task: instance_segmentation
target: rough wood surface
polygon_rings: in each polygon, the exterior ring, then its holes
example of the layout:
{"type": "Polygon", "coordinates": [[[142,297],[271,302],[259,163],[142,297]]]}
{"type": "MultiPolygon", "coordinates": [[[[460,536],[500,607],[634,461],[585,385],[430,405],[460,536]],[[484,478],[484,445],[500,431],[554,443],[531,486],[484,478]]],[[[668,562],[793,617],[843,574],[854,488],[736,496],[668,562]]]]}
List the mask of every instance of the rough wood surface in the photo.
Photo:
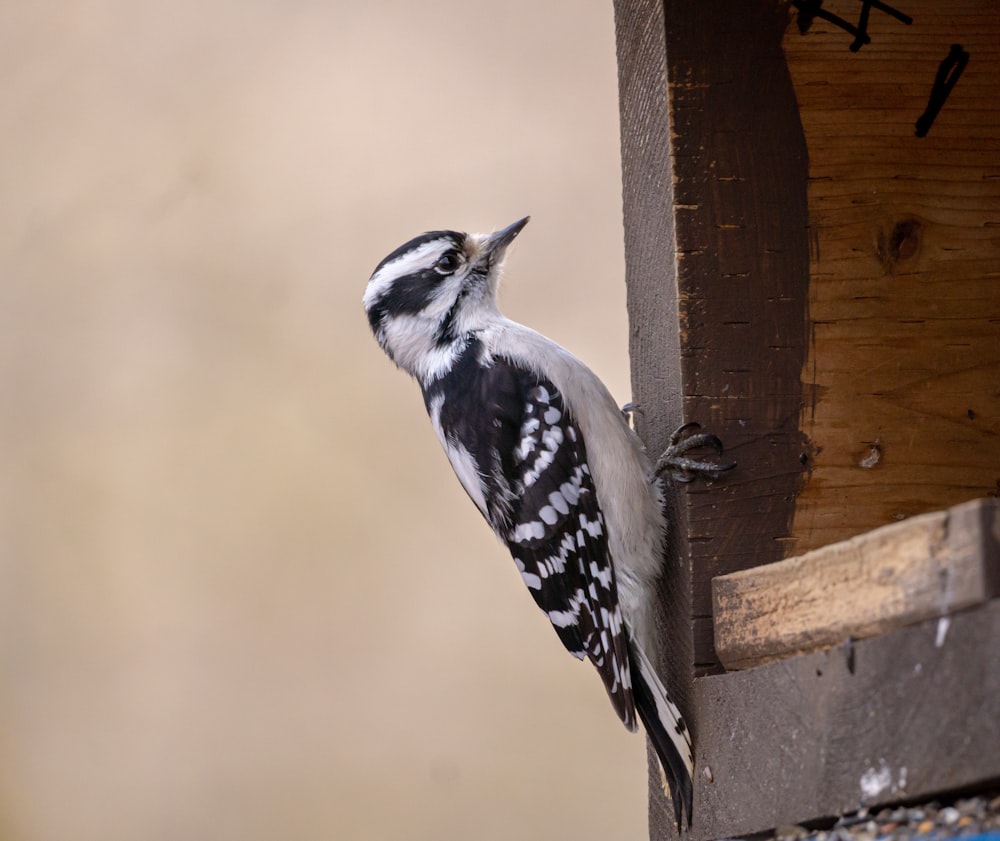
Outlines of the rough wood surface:
{"type": "MultiPolygon", "coordinates": [[[[661,451],[678,423],[694,419],[721,436],[739,467],[718,484],[694,483],[672,497],[672,544],[661,596],[668,676],[698,742],[698,713],[689,704],[692,673],[720,669],[712,644],[710,581],[714,575],[781,558],[793,515],[793,498],[803,474],[803,440],[797,428],[801,397],[800,374],[805,360],[808,259],[805,146],[790,81],[779,49],[786,13],[770,0],[727,0],[698,4],[652,0],[615,0],[619,68],[626,251],[634,398],[641,408],[638,430],[651,451],[661,451]]],[[[652,769],[650,809],[651,838],[671,837],[673,813],[658,791],[658,774],[652,769]]]]}
{"type": "Polygon", "coordinates": [[[744,671],[697,679],[695,702],[701,713],[701,735],[696,754],[696,785],[692,841],[743,836],[782,825],[843,814],[856,808],[923,798],[1000,778],[1000,600],[996,600],[941,620],[932,620],[854,644],[851,653],[841,648],[796,657],[744,671]]]}
{"type": "Polygon", "coordinates": [[[716,578],[713,587],[716,650],[727,669],[743,669],[796,654],[842,644],[846,639],[871,637],[918,621],[949,614],[1000,595],[1000,502],[996,498],[969,502],[945,511],[924,514],[785,561],[716,578]]]}
{"type": "MultiPolygon", "coordinates": [[[[693,419],[720,435],[739,467],[721,483],[689,485],[679,496],[682,563],[692,578],[680,584],[690,605],[682,623],[685,642],[691,635],[690,622],[711,625],[711,577],[782,557],[790,531],[794,496],[803,477],[804,440],[798,431],[802,369],[806,356],[806,310],[809,252],[806,203],[806,153],[792,88],[779,46],[788,14],[770,0],[717,0],[707,4],[617,0],[627,264],[635,398],[642,409],[640,430],[650,449],[659,450],[679,422],[693,419]]],[[[719,668],[710,633],[700,632],[693,639],[695,670],[702,672],[719,668]]],[[[670,612],[686,608],[678,601],[670,612]]]]}
{"type": "MultiPolygon", "coordinates": [[[[635,415],[637,431],[651,452],[660,452],[667,446],[670,432],[680,423],[683,415],[680,346],[679,298],[674,267],[675,239],[664,23],[662,4],[646,0],[615,0],[620,94],[625,244],[633,400],[642,410],[635,415]]],[[[667,502],[672,526],[662,582],[658,618],[662,640],[660,666],[674,698],[693,732],[696,728],[696,718],[691,704],[693,645],[691,614],[691,554],[688,539],[688,514],[683,495],[670,493],[667,502]]],[[[648,748],[650,833],[658,826],[672,824],[673,808],[662,792],[656,755],[648,748]]]]}
{"type": "MultiPolygon", "coordinates": [[[[812,238],[809,357],[803,369],[805,396],[801,427],[810,439],[810,478],[797,500],[788,554],[799,554],[910,516],[997,492],[1000,473],[1000,84],[1000,8],[994,0],[899,0],[892,5],[913,19],[910,25],[872,7],[868,27],[870,42],[852,53],[853,36],[835,23],[794,12],[783,42],[809,150],[808,200],[812,238]],[[960,45],[970,58],[925,137],[916,137],[915,122],[927,108],[937,73],[954,45],[960,45]]],[[[829,0],[822,9],[857,24],[859,3],[829,0]]]]}
{"type": "MultiPolygon", "coordinates": [[[[809,248],[806,196],[807,155],[793,90],[780,47],[788,12],[772,0],[714,0],[698,3],[675,0],[664,4],[671,117],[676,236],[675,259],[680,300],[681,356],[685,419],[698,421],[720,435],[738,468],[716,484],[694,483],[685,494],[693,574],[692,610],[695,623],[711,621],[711,579],[717,575],[783,558],[804,468],[799,458],[806,448],[798,426],[801,403],[801,370],[806,358],[809,248]]],[[[695,637],[695,669],[700,674],[719,668],[709,634],[695,637]]]]}
{"type": "MultiPolygon", "coordinates": [[[[898,0],[912,25],[869,5],[868,43],[851,52],[855,35],[820,17],[798,16],[787,3],[770,0],[615,0],[621,97],[626,242],[634,397],[643,411],[638,428],[651,450],[661,450],[674,424],[695,419],[719,434],[740,466],[721,483],[684,487],[674,499],[674,544],[661,599],[669,671],[694,731],[697,753],[732,732],[689,678],[720,668],[713,644],[710,581],[717,575],[770,563],[910,516],[997,492],[1000,460],[1000,139],[1000,32],[993,0],[898,0]],[[970,52],[969,63],[924,139],[915,137],[915,121],[925,112],[940,62],[957,42],[970,52]]],[[[736,804],[752,813],[774,807],[752,764],[762,758],[750,740],[736,804]]],[[[786,716],[781,696],[759,690],[757,719],[744,709],[749,734],[786,716]]],[[[843,755],[863,744],[866,728],[848,715],[832,737],[843,755]]],[[[651,837],[674,837],[670,813],[655,796],[651,802],[651,837]]],[[[857,22],[862,5],[853,0],[825,0],[822,12],[857,22]]],[[[738,831],[719,818],[716,836],[738,831]]],[[[696,803],[704,799],[704,783],[696,780],[696,803]]]]}

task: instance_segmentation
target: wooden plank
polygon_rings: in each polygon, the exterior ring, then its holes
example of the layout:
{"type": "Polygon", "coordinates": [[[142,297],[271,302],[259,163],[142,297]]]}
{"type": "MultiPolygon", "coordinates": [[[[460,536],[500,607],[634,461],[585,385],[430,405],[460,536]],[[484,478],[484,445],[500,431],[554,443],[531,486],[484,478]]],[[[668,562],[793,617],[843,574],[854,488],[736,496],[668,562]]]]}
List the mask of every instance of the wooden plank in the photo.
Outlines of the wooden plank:
{"type": "Polygon", "coordinates": [[[1000,499],[981,499],[943,511],[924,514],[785,561],[716,578],[713,583],[715,647],[726,669],[744,669],[796,654],[842,644],[846,638],[861,639],[978,604],[1000,594],[1000,499]]]}
{"type": "Polygon", "coordinates": [[[796,657],[744,671],[700,678],[694,683],[702,728],[696,751],[696,788],[691,841],[744,836],[782,825],[835,816],[867,806],[926,798],[1000,779],[1000,600],[995,600],[943,620],[932,620],[854,644],[851,658],[843,647],[796,657]]]}
{"type": "MultiPolygon", "coordinates": [[[[809,439],[809,479],[798,494],[788,551],[795,556],[895,521],[997,492],[1000,487],[1000,283],[1000,41],[1000,12],[994,0],[902,0],[894,5],[913,19],[909,26],[872,7],[869,27],[870,43],[852,53],[852,34],[817,16],[807,28],[795,10],[783,42],[809,152],[808,197],[812,242],[809,304],[811,339],[802,375],[805,396],[800,426],[809,439]],[[936,75],[952,44],[960,44],[970,59],[925,138],[915,137],[915,122],[927,106],[936,75]],[[864,454],[877,440],[882,456],[874,468],[863,466],[864,454]]],[[[859,14],[857,2],[828,0],[822,8],[855,24],[859,14]]]]}

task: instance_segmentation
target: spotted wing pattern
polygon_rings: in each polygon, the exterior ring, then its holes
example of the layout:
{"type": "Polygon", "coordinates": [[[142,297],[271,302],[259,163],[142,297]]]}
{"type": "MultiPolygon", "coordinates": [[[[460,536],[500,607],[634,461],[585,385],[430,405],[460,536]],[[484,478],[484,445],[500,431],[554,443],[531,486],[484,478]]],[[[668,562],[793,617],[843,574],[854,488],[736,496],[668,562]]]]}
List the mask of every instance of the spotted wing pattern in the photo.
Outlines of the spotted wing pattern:
{"type": "Polygon", "coordinates": [[[566,648],[578,658],[589,658],[597,669],[619,716],[631,730],[635,725],[628,646],[603,516],[587,460],[585,443],[559,392],[550,382],[542,381],[529,385],[524,392],[524,412],[513,460],[521,494],[512,507],[512,523],[505,539],[524,580],[537,604],[547,615],[566,648]]]}
{"type": "Polygon", "coordinates": [[[628,641],[618,597],[606,526],[588,463],[585,442],[560,393],[549,380],[509,360],[488,356],[478,340],[472,339],[446,375],[423,388],[425,405],[458,478],[496,533],[507,544],[535,602],[548,616],[565,647],[579,659],[589,658],[596,667],[620,718],[632,730],[636,724],[628,641]]]}

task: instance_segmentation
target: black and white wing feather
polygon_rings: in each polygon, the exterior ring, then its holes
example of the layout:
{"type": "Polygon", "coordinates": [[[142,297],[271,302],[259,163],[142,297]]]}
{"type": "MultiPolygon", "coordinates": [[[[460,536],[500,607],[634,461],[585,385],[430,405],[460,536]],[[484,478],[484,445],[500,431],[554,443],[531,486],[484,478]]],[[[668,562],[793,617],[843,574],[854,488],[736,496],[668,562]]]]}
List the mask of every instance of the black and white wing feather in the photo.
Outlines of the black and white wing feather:
{"type": "Polygon", "coordinates": [[[458,478],[498,535],[507,544],[532,597],[549,618],[565,647],[578,659],[588,658],[596,667],[618,715],[629,729],[636,730],[636,723],[627,632],[623,621],[606,527],[588,462],[585,442],[559,391],[546,379],[501,358],[480,363],[479,348],[472,345],[447,376],[424,390],[426,405],[458,478]]]}
{"type": "Polygon", "coordinates": [[[515,454],[516,473],[522,490],[505,540],[536,603],[544,610],[566,648],[579,659],[588,658],[596,667],[619,717],[632,730],[636,729],[627,640],[608,543],[608,536],[588,463],[584,441],[558,390],[545,380],[527,385],[523,397],[524,413],[515,454]]]}

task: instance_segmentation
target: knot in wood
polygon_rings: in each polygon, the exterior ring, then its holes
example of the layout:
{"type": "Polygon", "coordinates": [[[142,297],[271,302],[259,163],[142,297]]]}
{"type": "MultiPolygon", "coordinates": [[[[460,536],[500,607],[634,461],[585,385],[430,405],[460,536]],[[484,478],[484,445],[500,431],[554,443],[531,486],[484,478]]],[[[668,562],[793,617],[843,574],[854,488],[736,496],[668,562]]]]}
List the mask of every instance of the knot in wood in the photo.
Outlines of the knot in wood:
{"type": "Polygon", "coordinates": [[[917,219],[911,217],[897,220],[888,233],[884,230],[879,232],[876,249],[878,258],[887,273],[891,273],[898,262],[912,258],[917,252],[919,248],[922,223],[917,219]]]}

